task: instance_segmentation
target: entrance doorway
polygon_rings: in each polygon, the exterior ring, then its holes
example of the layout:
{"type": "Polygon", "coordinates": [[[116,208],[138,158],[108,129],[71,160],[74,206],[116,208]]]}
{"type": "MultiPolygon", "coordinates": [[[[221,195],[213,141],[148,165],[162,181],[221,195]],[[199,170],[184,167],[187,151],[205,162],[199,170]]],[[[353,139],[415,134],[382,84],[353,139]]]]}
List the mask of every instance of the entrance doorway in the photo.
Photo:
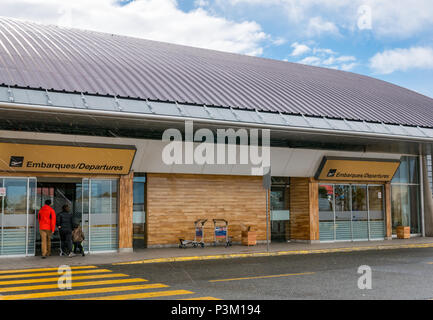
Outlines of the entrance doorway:
{"type": "MultiPolygon", "coordinates": [[[[46,200],[51,200],[52,206],[57,215],[60,213],[64,205],[69,205],[73,218],[73,224],[82,224],[81,193],[81,179],[49,178],[39,178],[37,183],[36,202],[38,210],[44,205],[46,200]]],[[[52,239],[52,255],[60,254],[60,237],[57,227],[52,239]]],[[[41,240],[39,232],[36,232],[36,255],[41,255],[41,240]]],[[[39,230],[38,220],[36,222],[36,230],[39,230]]]]}
{"type": "Polygon", "coordinates": [[[319,186],[319,219],[320,241],[357,241],[382,240],[385,238],[384,185],[341,184],[324,184],[319,186]]]}
{"type": "MultiPolygon", "coordinates": [[[[47,199],[51,200],[53,208],[57,214],[61,212],[63,205],[68,204],[73,215],[73,222],[81,225],[86,238],[83,245],[86,252],[116,251],[118,247],[118,179],[78,179],[43,177],[37,179],[33,177],[0,177],[0,256],[30,256],[41,253],[39,227],[36,215],[47,199]]],[[[52,245],[52,255],[58,254],[60,242],[58,232],[54,233],[52,245]]]]}

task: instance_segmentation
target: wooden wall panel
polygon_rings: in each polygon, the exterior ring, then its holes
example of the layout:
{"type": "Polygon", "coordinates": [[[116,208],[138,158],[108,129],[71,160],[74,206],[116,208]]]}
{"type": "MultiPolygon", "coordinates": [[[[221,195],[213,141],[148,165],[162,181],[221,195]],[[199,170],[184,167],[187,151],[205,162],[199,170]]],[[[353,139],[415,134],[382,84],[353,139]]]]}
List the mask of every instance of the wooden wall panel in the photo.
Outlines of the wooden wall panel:
{"type": "Polygon", "coordinates": [[[385,214],[386,234],[386,238],[388,239],[392,239],[392,224],[391,205],[391,187],[390,183],[386,183],[385,186],[385,214]]]}
{"type": "Polygon", "coordinates": [[[291,240],[300,240],[304,241],[319,240],[319,228],[318,205],[318,183],[311,178],[290,178],[290,234],[291,240]]]}
{"type": "Polygon", "coordinates": [[[178,244],[179,238],[194,239],[194,221],[198,219],[208,219],[205,228],[205,243],[213,242],[214,238],[212,218],[218,218],[229,220],[229,234],[235,242],[241,242],[241,224],[250,225],[257,231],[257,241],[266,240],[266,191],[262,188],[262,177],[209,175],[179,174],[158,174],[148,173],[147,178],[147,218],[148,246],[167,245],[178,244]]]}
{"type": "Polygon", "coordinates": [[[121,176],[119,182],[119,249],[132,249],[133,245],[133,177],[134,175],[132,171],[129,175],[121,176]]]}
{"type": "Polygon", "coordinates": [[[318,181],[316,181],[312,178],[310,178],[309,181],[309,185],[310,201],[309,205],[310,209],[310,240],[312,240],[316,241],[320,240],[319,219],[319,209],[318,186],[318,181]]]}

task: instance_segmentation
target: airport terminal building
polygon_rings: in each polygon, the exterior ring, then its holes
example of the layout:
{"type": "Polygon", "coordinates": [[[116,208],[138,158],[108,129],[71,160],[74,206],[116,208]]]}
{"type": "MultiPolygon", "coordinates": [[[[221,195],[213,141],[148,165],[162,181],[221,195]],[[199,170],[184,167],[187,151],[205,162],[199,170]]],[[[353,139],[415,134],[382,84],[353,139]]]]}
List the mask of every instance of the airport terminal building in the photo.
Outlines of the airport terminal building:
{"type": "Polygon", "coordinates": [[[229,223],[229,233],[234,243],[241,242],[241,226],[250,226],[257,231],[257,240],[266,241],[266,213],[268,196],[270,236],[271,241],[315,242],[392,240],[398,226],[410,226],[411,236],[433,236],[432,170],[433,118],[433,99],[377,79],[341,71],[88,31],[48,26],[0,17],[0,257],[38,255],[39,237],[36,214],[46,199],[51,199],[57,213],[65,203],[71,206],[76,220],[81,223],[86,235],[84,246],[87,252],[128,251],[141,248],[177,246],[180,238],[194,238],[194,220],[208,219],[205,229],[205,241],[210,244],[214,239],[212,219],[226,219],[229,223]],[[252,150],[255,145],[260,146],[261,158],[268,151],[272,178],[270,193],[262,187],[264,161],[242,161],[242,150],[252,150]],[[218,132],[235,132],[235,140],[217,141],[218,132]],[[204,150],[207,158],[201,162],[190,155],[203,154],[204,150]],[[164,155],[173,157],[171,165],[164,160],[164,155]],[[176,140],[176,132],[181,136],[182,142],[176,140]],[[269,133],[269,148],[265,144],[269,133]],[[168,131],[171,138],[163,139],[168,131]],[[174,147],[167,153],[170,143],[174,147]]]}

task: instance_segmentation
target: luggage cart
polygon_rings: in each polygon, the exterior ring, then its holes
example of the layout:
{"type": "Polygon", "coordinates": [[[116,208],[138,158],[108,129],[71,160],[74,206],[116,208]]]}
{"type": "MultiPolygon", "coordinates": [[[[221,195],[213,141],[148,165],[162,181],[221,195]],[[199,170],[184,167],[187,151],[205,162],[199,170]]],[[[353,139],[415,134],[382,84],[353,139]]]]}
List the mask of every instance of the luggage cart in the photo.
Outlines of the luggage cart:
{"type": "Polygon", "coordinates": [[[214,236],[215,238],[214,243],[215,247],[219,242],[225,243],[225,247],[232,246],[232,244],[231,237],[229,237],[228,232],[228,221],[227,221],[223,219],[213,219],[214,225],[214,236]]]}
{"type": "Polygon", "coordinates": [[[195,233],[194,240],[187,240],[180,238],[179,241],[180,241],[179,248],[185,248],[189,245],[192,245],[193,249],[199,247],[204,248],[205,244],[204,243],[204,225],[207,221],[207,219],[199,219],[194,222],[195,228],[195,233]],[[200,241],[198,241],[198,238],[200,238],[200,241]]]}

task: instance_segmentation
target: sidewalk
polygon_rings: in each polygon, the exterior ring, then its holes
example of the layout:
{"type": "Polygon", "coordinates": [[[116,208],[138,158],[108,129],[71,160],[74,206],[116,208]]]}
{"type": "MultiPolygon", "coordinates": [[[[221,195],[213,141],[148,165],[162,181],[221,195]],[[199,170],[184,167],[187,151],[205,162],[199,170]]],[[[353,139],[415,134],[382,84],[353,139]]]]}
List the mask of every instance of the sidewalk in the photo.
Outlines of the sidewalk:
{"type": "Polygon", "coordinates": [[[433,238],[423,238],[419,237],[410,239],[395,239],[391,241],[347,242],[311,244],[293,243],[279,243],[271,244],[268,253],[266,250],[266,245],[259,245],[251,247],[236,245],[226,248],[222,246],[220,247],[191,248],[185,249],[174,248],[142,249],[132,253],[106,253],[90,254],[84,257],[78,255],[72,258],[56,256],[52,256],[44,260],[39,257],[0,258],[0,270],[54,267],[65,264],[72,266],[87,265],[118,264],[134,264],[155,263],[220,259],[242,258],[249,257],[270,256],[304,254],[313,254],[339,252],[350,252],[368,250],[379,250],[409,248],[433,248],[433,238]]]}

